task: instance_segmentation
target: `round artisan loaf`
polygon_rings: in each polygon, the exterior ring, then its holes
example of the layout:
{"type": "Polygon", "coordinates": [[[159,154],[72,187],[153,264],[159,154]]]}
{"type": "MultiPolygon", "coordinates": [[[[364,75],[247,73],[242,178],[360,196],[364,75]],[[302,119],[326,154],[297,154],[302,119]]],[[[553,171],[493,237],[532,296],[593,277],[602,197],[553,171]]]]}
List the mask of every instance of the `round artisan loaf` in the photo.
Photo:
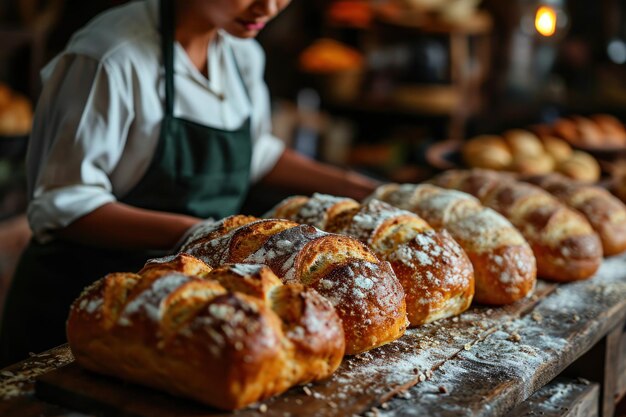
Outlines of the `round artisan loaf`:
{"type": "MultiPolygon", "coordinates": [[[[408,324],[403,289],[388,263],[382,262],[364,245],[355,239],[322,231],[314,227],[285,220],[268,219],[254,221],[219,235],[212,231],[214,237],[211,241],[200,235],[183,246],[185,252],[198,257],[213,267],[235,262],[266,264],[285,283],[296,282],[315,289],[331,301],[343,323],[346,342],[346,354],[355,354],[369,350],[399,338],[404,332],[408,324]]],[[[231,222],[223,219],[222,223],[231,222]]]]}
{"type": "Polygon", "coordinates": [[[504,139],[514,157],[514,158],[519,156],[528,157],[538,156],[544,154],[544,148],[540,139],[532,132],[520,129],[507,130],[503,135],[504,139]]]}
{"type": "Polygon", "coordinates": [[[565,141],[550,135],[541,137],[541,139],[547,155],[548,153],[557,164],[569,158],[572,154],[573,150],[569,144],[565,141]]]}
{"type": "Polygon", "coordinates": [[[417,215],[397,208],[378,200],[372,200],[361,205],[355,200],[315,193],[311,198],[297,196],[288,198],[278,204],[265,216],[284,218],[313,225],[321,229],[351,236],[368,245],[380,259],[389,261],[404,290],[406,296],[407,314],[412,327],[462,313],[470,306],[474,291],[474,279],[472,266],[463,250],[446,231],[436,231],[417,215]]]}
{"type": "Polygon", "coordinates": [[[395,206],[415,212],[437,230],[447,230],[466,252],[474,268],[475,284],[475,299],[478,303],[497,305],[509,304],[530,294],[536,284],[536,264],[531,248],[517,230],[505,219],[494,211],[483,206],[473,197],[463,193],[426,184],[419,185],[409,184],[386,184],[375,191],[374,196],[384,200],[395,206]]]}
{"type": "Polygon", "coordinates": [[[589,182],[589,183],[598,181],[601,174],[601,167],[595,158],[591,155],[582,151],[573,151],[570,157],[560,162],[557,166],[557,171],[573,179],[581,181],[589,182]]]}
{"type": "Polygon", "coordinates": [[[586,219],[579,213],[571,209],[544,190],[534,185],[514,180],[511,176],[492,171],[475,169],[471,170],[449,171],[434,179],[434,184],[463,191],[475,196],[484,204],[505,216],[522,234],[531,246],[537,260],[537,268],[539,276],[556,281],[565,282],[586,279],[592,276],[598,269],[602,261],[602,245],[600,239],[586,219]]]}
{"type": "Polygon", "coordinates": [[[513,160],[513,155],[506,143],[500,136],[490,135],[480,135],[469,140],[463,145],[462,152],[463,159],[469,166],[474,167],[502,170],[508,168],[511,164],[513,160]]]}
{"type": "Polygon", "coordinates": [[[578,182],[559,174],[530,177],[523,180],[541,187],[584,215],[601,239],[604,255],[609,256],[618,254],[626,251],[626,205],[606,190],[600,187],[578,182]]]}
{"type": "Polygon", "coordinates": [[[285,391],[294,385],[328,377],[340,364],[345,348],[341,322],[330,303],[313,290],[299,285],[283,285],[268,267],[257,265],[228,265],[214,270],[188,255],[182,254],[175,257],[149,262],[139,274],[125,273],[110,274],[88,287],[72,305],[67,324],[68,341],[76,362],[88,369],[142,384],[228,410],[236,409],[285,391]]]}

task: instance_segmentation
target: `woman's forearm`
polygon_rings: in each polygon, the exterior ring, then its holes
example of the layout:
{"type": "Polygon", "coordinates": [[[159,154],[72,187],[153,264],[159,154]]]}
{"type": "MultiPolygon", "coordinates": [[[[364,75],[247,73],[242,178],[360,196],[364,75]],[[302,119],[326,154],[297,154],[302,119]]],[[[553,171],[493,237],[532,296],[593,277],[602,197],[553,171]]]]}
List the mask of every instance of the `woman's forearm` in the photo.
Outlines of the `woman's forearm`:
{"type": "Polygon", "coordinates": [[[172,249],[186,231],[201,220],[190,216],[142,209],[116,202],[107,204],[78,219],[66,227],[55,232],[58,237],[80,243],[101,247],[131,249],[172,249]]]}
{"type": "Polygon", "coordinates": [[[318,192],[349,197],[359,200],[371,194],[380,183],[375,180],[359,174],[353,171],[346,170],[312,160],[299,154],[288,148],[282,155],[273,169],[263,178],[263,183],[272,186],[278,186],[295,190],[302,193],[309,193],[318,192]]]}

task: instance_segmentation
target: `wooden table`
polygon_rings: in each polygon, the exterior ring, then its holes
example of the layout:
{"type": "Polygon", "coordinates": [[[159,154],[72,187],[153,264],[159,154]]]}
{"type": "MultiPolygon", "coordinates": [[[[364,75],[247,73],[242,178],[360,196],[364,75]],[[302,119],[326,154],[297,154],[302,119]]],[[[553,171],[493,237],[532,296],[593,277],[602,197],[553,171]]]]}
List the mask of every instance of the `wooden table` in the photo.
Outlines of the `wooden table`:
{"type": "MultiPolygon", "coordinates": [[[[324,382],[295,388],[280,396],[238,412],[237,416],[269,415],[274,416],[505,416],[555,415],[564,416],[612,416],[615,405],[626,390],[624,327],[626,319],[626,256],[608,258],[593,279],[577,283],[557,285],[540,281],[534,295],[513,305],[501,308],[475,307],[460,316],[409,330],[400,340],[370,352],[346,359],[333,377],[324,382]],[[574,377],[551,382],[557,375],[574,377]]],[[[67,347],[63,346],[0,371],[0,396],[9,397],[0,403],[0,416],[80,416],[73,409],[92,411],[112,410],[116,415],[155,416],[187,415],[202,416],[229,416],[233,414],[213,411],[157,392],[86,373],[75,365],[67,347]],[[40,375],[38,396],[64,401],[66,408],[55,406],[35,396],[33,378],[40,375]]]]}

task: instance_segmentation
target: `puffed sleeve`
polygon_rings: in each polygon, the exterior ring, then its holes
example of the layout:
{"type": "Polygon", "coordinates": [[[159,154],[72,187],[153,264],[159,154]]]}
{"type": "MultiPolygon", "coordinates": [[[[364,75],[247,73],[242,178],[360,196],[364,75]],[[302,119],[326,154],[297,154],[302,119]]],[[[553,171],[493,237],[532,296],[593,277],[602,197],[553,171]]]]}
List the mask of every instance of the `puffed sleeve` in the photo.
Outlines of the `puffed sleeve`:
{"type": "Polygon", "coordinates": [[[272,169],[284,151],[285,146],[284,142],[272,134],[270,97],[267,86],[264,80],[265,56],[262,48],[256,40],[250,39],[246,40],[236,40],[235,54],[238,63],[242,63],[241,68],[243,77],[249,92],[252,105],[251,121],[252,125],[252,134],[254,143],[251,168],[251,179],[254,183],[259,180],[272,169]]]}
{"type": "Polygon", "coordinates": [[[123,152],[133,115],[131,103],[133,93],[121,87],[121,78],[115,68],[93,58],[78,54],[66,54],[59,57],[43,70],[44,87],[37,105],[27,162],[30,201],[28,209],[28,219],[36,239],[43,243],[51,239],[50,231],[61,228],[103,205],[116,200],[109,177],[123,152]]]}

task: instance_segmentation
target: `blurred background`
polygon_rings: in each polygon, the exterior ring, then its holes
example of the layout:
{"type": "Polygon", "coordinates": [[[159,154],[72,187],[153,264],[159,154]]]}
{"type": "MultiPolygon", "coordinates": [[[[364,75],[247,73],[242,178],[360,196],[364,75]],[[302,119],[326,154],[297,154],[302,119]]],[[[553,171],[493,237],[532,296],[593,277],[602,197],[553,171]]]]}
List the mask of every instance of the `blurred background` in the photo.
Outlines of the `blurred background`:
{"type": "MultiPolygon", "coordinates": [[[[575,178],[603,184],[619,193],[623,187],[626,134],[622,123],[626,118],[626,4],[617,0],[293,0],[292,4],[263,30],[259,37],[267,56],[266,79],[272,96],[274,132],[290,146],[311,157],[363,172],[386,181],[419,182],[442,170],[460,166],[480,166],[528,173],[558,171],[575,178]],[[507,143],[512,136],[531,143],[541,141],[542,151],[524,162],[507,143]]],[[[24,162],[33,110],[40,90],[39,70],[64,47],[71,34],[104,9],[124,3],[120,0],[0,0],[0,298],[9,281],[18,255],[31,236],[24,215],[26,204],[24,162]]],[[[260,212],[276,201],[271,194],[253,190],[245,210],[260,212]]]]}

